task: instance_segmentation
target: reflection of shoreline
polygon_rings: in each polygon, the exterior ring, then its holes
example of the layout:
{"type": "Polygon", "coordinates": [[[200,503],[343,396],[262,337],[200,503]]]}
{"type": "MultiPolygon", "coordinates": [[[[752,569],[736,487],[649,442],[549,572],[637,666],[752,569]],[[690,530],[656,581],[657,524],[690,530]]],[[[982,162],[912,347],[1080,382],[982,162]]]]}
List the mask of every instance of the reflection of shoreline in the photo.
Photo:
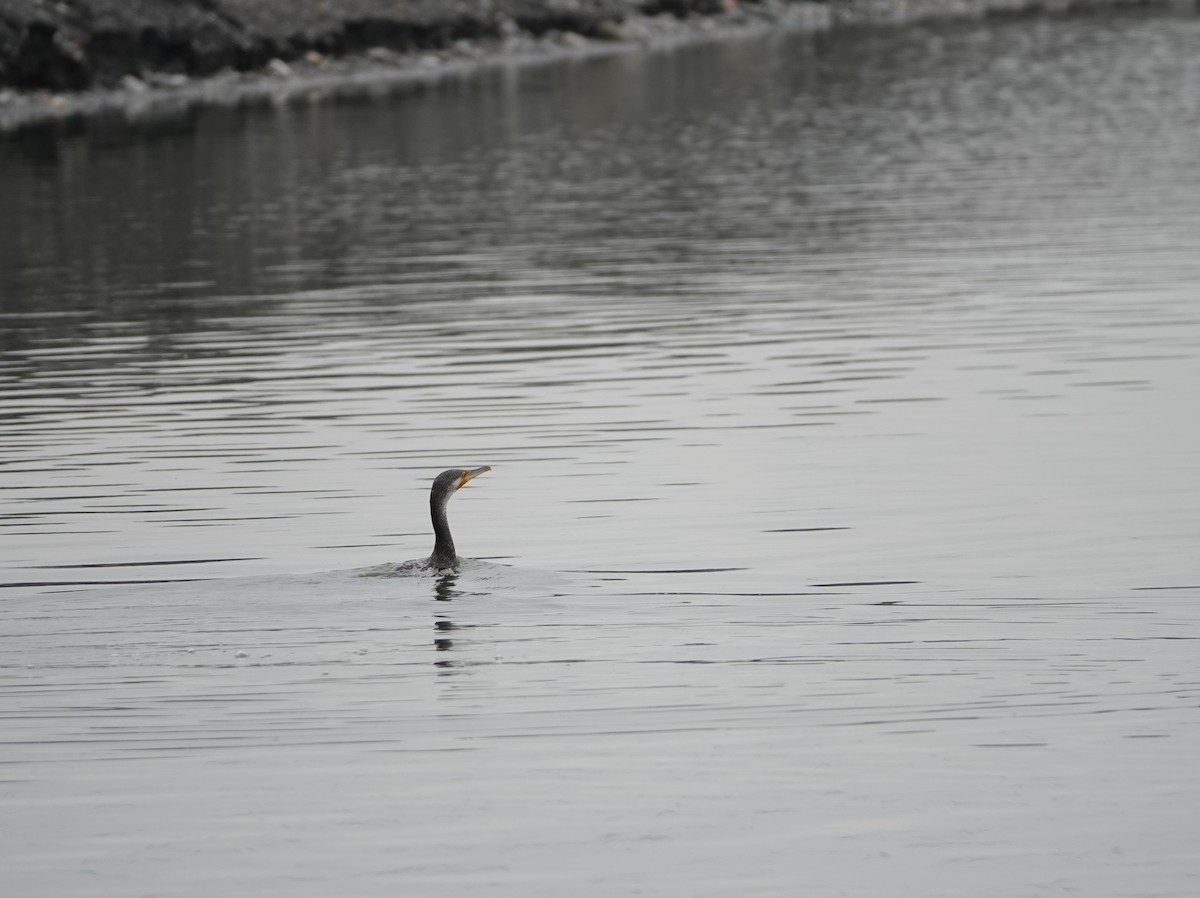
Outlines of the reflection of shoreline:
{"type": "MultiPolygon", "coordinates": [[[[1170,6],[1166,0],[850,0],[822,3],[776,0],[739,6],[736,1],[683,0],[663,6],[684,12],[726,8],[716,15],[648,16],[634,13],[616,20],[612,11],[579,12],[573,25],[591,36],[568,30],[548,29],[534,35],[507,21],[511,29],[477,22],[477,31],[496,30],[497,36],[454,40],[455,29],[448,27],[439,45],[409,53],[381,45],[353,55],[333,56],[305,47],[300,35],[289,35],[288,46],[299,47],[293,59],[272,58],[257,69],[238,72],[228,68],[206,78],[152,71],[150,59],[133,74],[126,74],[114,87],[65,92],[42,90],[18,91],[0,86],[0,134],[36,126],[78,127],[93,119],[134,126],[180,115],[194,108],[306,102],[419,89],[470,76],[485,68],[535,64],[770,32],[823,32],[840,26],[905,24],[936,19],[966,19],[992,15],[1033,14],[1170,6]]],[[[417,27],[398,20],[380,32],[401,35],[417,27]]],[[[339,21],[338,27],[344,31],[353,23],[339,21]]],[[[7,62],[0,58],[0,76],[7,62]]],[[[319,43],[321,36],[306,38],[319,43]]]]}

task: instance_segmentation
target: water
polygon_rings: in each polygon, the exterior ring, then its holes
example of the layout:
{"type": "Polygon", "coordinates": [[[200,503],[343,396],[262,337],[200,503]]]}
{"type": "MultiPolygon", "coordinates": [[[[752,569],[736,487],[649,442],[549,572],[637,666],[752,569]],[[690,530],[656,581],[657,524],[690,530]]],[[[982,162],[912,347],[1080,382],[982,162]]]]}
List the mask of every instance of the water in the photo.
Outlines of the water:
{"type": "Polygon", "coordinates": [[[3,552],[0,600],[0,865],[10,893],[24,895],[615,895],[1003,896],[1045,894],[1192,896],[1200,886],[1196,847],[1200,611],[1200,440],[1199,67],[1194,17],[1135,17],[1019,22],[752,40],[495,72],[414,94],[256,111],[211,111],[146,127],[0,144],[3,552]],[[362,570],[428,554],[427,484],[443,467],[493,465],[449,506],[464,569],[451,577],[361,577],[362,570]]]}

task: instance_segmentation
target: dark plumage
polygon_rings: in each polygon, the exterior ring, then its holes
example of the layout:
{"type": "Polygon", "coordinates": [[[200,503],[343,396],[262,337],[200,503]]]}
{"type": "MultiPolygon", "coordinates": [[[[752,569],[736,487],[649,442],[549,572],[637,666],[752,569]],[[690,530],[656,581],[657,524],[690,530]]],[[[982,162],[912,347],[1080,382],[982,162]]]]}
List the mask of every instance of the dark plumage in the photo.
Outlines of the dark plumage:
{"type": "Polygon", "coordinates": [[[435,543],[433,553],[428,561],[429,567],[436,570],[444,570],[457,566],[458,558],[448,524],[446,507],[450,497],[470,480],[479,475],[491,470],[490,466],[483,466],[472,470],[458,469],[445,470],[434,479],[430,495],[431,518],[435,535],[435,543]]]}

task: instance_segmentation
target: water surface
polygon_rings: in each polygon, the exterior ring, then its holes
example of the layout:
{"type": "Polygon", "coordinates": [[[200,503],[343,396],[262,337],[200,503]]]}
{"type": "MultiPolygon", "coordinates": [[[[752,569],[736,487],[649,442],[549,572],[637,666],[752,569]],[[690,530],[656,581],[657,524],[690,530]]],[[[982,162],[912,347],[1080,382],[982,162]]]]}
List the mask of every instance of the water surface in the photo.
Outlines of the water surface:
{"type": "Polygon", "coordinates": [[[1195,895],[1198,722],[1200,267],[1194,228],[1200,217],[1200,23],[1189,17],[1122,17],[943,27],[753,40],[493,72],[421,93],[255,111],[206,111],[150,127],[0,144],[0,413],[3,417],[0,626],[0,867],[20,895],[590,894],[888,896],[1195,895]],[[449,507],[465,569],[445,578],[362,578],[360,569],[428,554],[427,484],[443,467],[493,465],[449,507]]]}

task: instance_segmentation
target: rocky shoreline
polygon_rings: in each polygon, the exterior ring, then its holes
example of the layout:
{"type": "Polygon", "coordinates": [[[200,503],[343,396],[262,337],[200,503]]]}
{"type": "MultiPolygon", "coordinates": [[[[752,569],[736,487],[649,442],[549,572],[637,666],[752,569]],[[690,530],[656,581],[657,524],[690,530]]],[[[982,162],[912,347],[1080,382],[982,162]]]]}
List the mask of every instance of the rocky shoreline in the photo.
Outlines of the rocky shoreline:
{"type": "Polygon", "coordinates": [[[0,8],[0,134],[34,126],[78,124],[96,115],[113,114],[135,121],[202,105],[276,102],[433,81],[466,73],[484,65],[595,53],[610,53],[737,33],[781,29],[816,32],[844,26],[1025,13],[1048,13],[1172,4],[1172,0],[712,0],[340,0],[6,0],[0,8]]]}

